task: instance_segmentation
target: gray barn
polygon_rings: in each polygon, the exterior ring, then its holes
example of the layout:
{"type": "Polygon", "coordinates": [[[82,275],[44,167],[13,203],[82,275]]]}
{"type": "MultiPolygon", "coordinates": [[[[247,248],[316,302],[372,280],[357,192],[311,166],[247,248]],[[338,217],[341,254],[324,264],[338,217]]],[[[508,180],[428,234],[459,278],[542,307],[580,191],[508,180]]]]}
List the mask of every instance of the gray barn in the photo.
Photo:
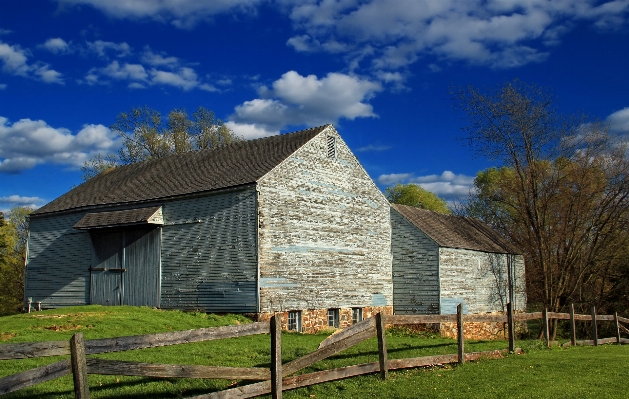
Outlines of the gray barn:
{"type": "Polygon", "coordinates": [[[357,319],[378,311],[392,312],[393,288],[391,272],[391,230],[389,204],[333,127],[328,125],[289,134],[242,142],[216,149],[178,155],[121,167],[93,178],[31,214],[25,295],[46,308],[88,304],[147,306],[220,312],[256,313],[263,320],[273,312],[286,312],[285,328],[313,331],[329,326],[342,327],[357,319]]]}
{"type": "Polygon", "coordinates": [[[464,313],[487,313],[504,311],[510,296],[515,310],[525,310],[526,303],[523,255],[485,224],[474,219],[442,214],[413,207],[393,204],[391,210],[394,301],[395,314],[456,314],[456,306],[462,302],[464,313]]]}

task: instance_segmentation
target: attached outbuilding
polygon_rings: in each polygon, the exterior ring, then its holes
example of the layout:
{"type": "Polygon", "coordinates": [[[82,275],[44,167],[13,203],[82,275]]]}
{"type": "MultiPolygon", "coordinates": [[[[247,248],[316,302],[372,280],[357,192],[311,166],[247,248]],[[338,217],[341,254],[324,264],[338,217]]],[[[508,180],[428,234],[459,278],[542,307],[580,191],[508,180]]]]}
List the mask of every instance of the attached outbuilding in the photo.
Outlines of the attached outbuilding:
{"type": "Polygon", "coordinates": [[[332,125],[327,125],[293,133],[237,143],[216,149],[187,153],[120,167],[89,180],[31,214],[26,275],[25,296],[45,308],[90,304],[150,306],[171,309],[196,309],[208,312],[256,313],[263,320],[275,312],[286,312],[285,327],[311,332],[328,326],[341,327],[377,311],[392,312],[393,299],[390,210],[387,201],[332,125]]]}
{"type": "Polygon", "coordinates": [[[524,259],[521,253],[491,228],[481,221],[469,218],[438,213],[409,206],[393,204],[391,208],[393,268],[394,314],[454,314],[458,304],[462,302],[464,313],[482,313],[505,312],[507,302],[512,302],[515,311],[525,310],[526,304],[524,259]]]}

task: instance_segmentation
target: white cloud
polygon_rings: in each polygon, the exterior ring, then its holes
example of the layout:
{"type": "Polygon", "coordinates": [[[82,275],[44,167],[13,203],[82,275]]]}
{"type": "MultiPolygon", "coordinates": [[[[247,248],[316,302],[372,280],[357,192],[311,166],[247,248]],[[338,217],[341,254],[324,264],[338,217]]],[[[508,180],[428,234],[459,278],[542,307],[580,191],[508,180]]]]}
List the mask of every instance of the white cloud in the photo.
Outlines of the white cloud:
{"type": "Polygon", "coordinates": [[[141,58],[143,62],[155,67],[163,67],[174,68],[179,66],[179,59],[175,57],[171,56],[167,56],[163,54],[154,53],[150,48],[151,47],[146,46],[143,53],[141,58]]]}
{"type": "Polygon", "coordinates": [[[607,119],[608,122],[612,131],[616,132],[629,133],[629,106],[623,109],[615,112],[608,116],[607,119]]]}
{"type": "Polygon", "coordinates": [[[392,148],[391,146],[369,144],[369,145],[362,147],[356,149],[356,152],[379,152],[388,150],[392,148]]]}
{"type": "Polygon", "coordinates": [[[231,129],[236,134],[248,140],[253,139],[261,138],[275,135],[279,134],[279,130],[273,131],[269,131],[265,129],[254,124],[242,124],[229,121],[225,123],[227,127],[231,129]]]}
{"type": "Polygon", "coordinates": [[[8,84],[0,84],[0,90],[2,90],[6,89],[7,85],[8,84]]]}
{"type": "Polygon", "coordinates": [[[64,40],[60,38],[49,38],[46,42],[39,46],[40,47],[54,54],[68,54],[74,51],[69,44],[64,40]]]}
{"type": "Polygon", "coordinates": [[[200,84],[197,78],[197,74],[191,68],[183,67],[176,71],[177,72],[161,71],[153,68],[150,72],[152,77],[150,81],[154,84],[159,84],[168,85],[180,88],[186,91],[199,86],[200,84]]]}
{"type": "Polygon", "coordinates": [[[473,189],[474,177],[461,174],[456,174],[450,171],[445,171],[439,175],[435,174],[422,176],[416,176],[412,173],[384,174],[377,178],[377,182],[382,185],[389,186],[398,183],[406,184],[410,183],[419,185],[426,190],[432,192],[449,201],[462,197],[466,197],[473,189]]]}
{"type": "Polygon", "coordinates": [[[54,70],[50,69],[48,64],[42,62],[28,63],[28,58],[30,54],[29,50],[24,50],[17,45],[13,46],[0,42],[0,61],[2,61],[2,71],[14,75],[36,79],[49,83],[54,83],[63,84],[62,74],[54,70]]]}
{"type": "Polygon", "coordinates": [[[12,195],[8,196],[4,196],[0,197],[0,205],[8,207],[0,211],[6,212],[12,207],[17,206],[26,207],[30,208],[35,209],[42,205],[46,201],[38,197],[27,197],[16,195],[12,195]]]}
{"type": "Polygon", "coordinates": [[[600,1],[594,0],[438,0],[380,0],[360,1],[352,0],[299,2],[283,0],[297,33],[286,43],[298,51],[355,51],[360,47],[373,49],[372,66],[377,69],[395,69],[408,66],[423,56],[430,55],[444,61],[460,61],[497,68],[511,68],[545,60],[548,55],[546,46],[559,43],[563,35],[569,31],[578,23],[591,23],[599,29],[610,29],[626,24],[629,13],[629,0],[600,1]],[[323,43],[335,42],[335,47],[326,48],[323,43]]]}
{"type": "Polygon", "coordinates": [[[76,135],[64,128],[54,128],[41,120],[24,119],[11,124],[7,118],[0,117],[0,172],[15,173],[31,168],[39,164],[48,162],[69,165],[75,167],[82,165],[84,161],[96,153],[101,152],[116,151],[121,145],[116,135],[103,125],[85,125],[76,135]]]}
{"type": "Polygon", "coordinates": [[[132,54],[132,48],[125,42],[117,43],[98,40],[94,42],[86,42],[87,47],[88,51],[92,52],[100,57],[105,59],[109,58],[108,53],[113,52],[116,57],[124,57],[128,56],[132,54]]]}
{"type": "Polygon", "coordinates": [[[262,98],[247,101],[235,108],[235,112],[231,118],[234,123],[254,124],[267,131],[277,131],[289,125],[321,125],[335,122],[342,118],[353,120],[360,117],[376,117],[372,107],[367,101],[377,92],[383,89],[379,83],[353,76],[339,73],[331,73],[320,79],[314,75],[302,76],[294,71],[289,71],[271,85],[270,89],[264,86],[259,89],[259,94],[262,98]]]}
{"type": "Polygon", "coordinates": [[[180,28],[191,28],[200,21],[208,19],[215,15],[229,11],[248,12],[254,11],[254,6],[260,4],[263,0],[215,0],[209,1],[187,0],[134,1],[122,0],[56,0],[60,3],[67,5],[75,5],[88,4],[108,15],[115,18],[126,19],[150,19],[171,24],[180,28]]]}

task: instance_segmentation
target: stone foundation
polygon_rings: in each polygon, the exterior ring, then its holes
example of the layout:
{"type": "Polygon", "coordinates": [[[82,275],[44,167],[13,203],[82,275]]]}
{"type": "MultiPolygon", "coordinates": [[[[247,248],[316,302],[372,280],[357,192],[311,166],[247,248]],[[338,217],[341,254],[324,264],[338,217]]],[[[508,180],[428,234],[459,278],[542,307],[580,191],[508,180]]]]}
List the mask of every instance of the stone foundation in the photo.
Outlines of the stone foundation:
{"type": "MultiPolygon", "coordinates": [[[[327,315],[328,309],[306,309],[301,311],[301,331],[305,333],[314,333],[325,330],[336,330],[336,328],[328,326],[327,315]]],[[[363,320],[372,317],[381,312],[386,315],[393,315],[393,306],[372,306],[372,307],[362,307],[363,316],[363,320]]],[[[288,311],[272,313],[266,312],[257,314],[257,321],[269,321],[271,317],[275,314],[281,315],[281,327],[284,331],[288,329],[288,311]]],[[[352,325],[352,308],[339,308],[339,329],[343,329],[352,325]]]]}
{"type": "MultiPolygon", "coordinates": [[[[507,338],[507,331],[508,331],[506,323],[498,322],[466,322],[462,325],[464,326],[464,339],[485,340],[501,340],[507,338]]],[[[440,336],[457,339],[457,323],[441,323],[440,328],[440,336]]]]}

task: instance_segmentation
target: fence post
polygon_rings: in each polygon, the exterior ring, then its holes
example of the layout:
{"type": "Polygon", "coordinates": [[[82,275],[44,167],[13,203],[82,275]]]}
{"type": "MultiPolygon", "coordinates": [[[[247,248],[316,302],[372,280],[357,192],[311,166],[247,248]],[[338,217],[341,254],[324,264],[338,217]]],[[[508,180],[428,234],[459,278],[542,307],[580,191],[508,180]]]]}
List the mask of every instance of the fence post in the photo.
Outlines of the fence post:
{"type": "Polygon", "coordinates": [[[543,330],[544,338],[546,342],[546,346],[549,348],[551,347],[551,343],[549,333],[549,324],[548,313],[547,308],[544,308],[542,314],[543,312],[543,330]]]}
{"type": "Polygon", "coordinates": [[[281,348],[281,316],[274,314],[270,321],[271,345],[271,393],[273,399],[282,399],[282,371],[281,348]]]}
{"type": "Polygon", "coordinates": [[[598,345],[597,323],[596,316],[596,309],[594,305],[591,309],[592,321],[592,333],[593,345],[596,346],[598,345]]]}
{"type": "Polygon", "coordinates": [[[383,380],[386,380],[388,377],[388,357],[387,353],[385,331],[386,333],[384,319],[381,313],[376,313],[376,324],[378,345],[379,359],[380,375],[383,380]]]}
{"type": "Polygon", "coordinates": [[[75,399],[90,399],[87,375],[87,369],[83,336],[81,332],[74,334],[70,340],[71,358],[71,364],[73,376],[75,399]]]}
{"type": "Polygon", "coordinates": [[[508,333],[509,347],[508,349],[511,354],[515,351],[515,335],[514,322],[513,307],[511,302],[510,302],[508,303],[507,304],[507,311],[508,333]]]}
{"type": "Polygon", "coordinates": [[[575,304],[571,303],[569,308],[570,316],[571,339],[571,344],[572,346],[576,346],[576,329],[575,320],[574,305],[575,304]]]}
{"type": "Polygon", "coordinates": [[[614,312],[614,320],[616,332],[616,336],[617,342],[619,345],[621,344],[620,339],[620,330],[618,316],[617,312],[614,312]]]}
{"type": "Polygon", "coordinates": [[[458,350],[458,364],[464,364],[465,360],[464,345],[464,339],[463,316],[463,304],[459,303],[457,306],[457,328],[458,350]]]}

